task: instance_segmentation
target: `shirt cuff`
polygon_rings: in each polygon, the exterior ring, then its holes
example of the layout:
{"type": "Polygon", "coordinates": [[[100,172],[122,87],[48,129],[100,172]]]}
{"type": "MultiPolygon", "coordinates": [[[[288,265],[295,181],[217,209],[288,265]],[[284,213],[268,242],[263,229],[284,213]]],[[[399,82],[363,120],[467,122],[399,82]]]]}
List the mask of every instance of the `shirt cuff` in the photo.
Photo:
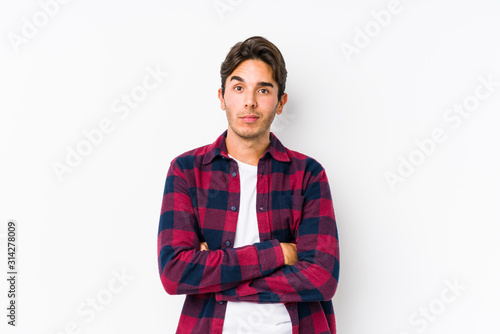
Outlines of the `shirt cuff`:
{"type": "Polygon", "coordinates": [[[272,240],[266,241],[255,244],[259,261],[261,272],[262,277],[267,276],[280,267],[284,265],[284,255],[280,243],[276,238],[272,240]]]}

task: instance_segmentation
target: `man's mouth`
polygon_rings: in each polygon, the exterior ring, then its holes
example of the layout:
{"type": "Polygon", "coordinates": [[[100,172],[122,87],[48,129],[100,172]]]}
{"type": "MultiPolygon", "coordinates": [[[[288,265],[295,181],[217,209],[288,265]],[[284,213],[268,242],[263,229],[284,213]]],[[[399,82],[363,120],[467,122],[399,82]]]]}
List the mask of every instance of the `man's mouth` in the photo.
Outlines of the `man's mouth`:
{"type": "Polygon", "coordinates": [[[245,123],[253,123],[257,121],[259,117],[255,115],[246,115],[239,118],[245,123]]]}

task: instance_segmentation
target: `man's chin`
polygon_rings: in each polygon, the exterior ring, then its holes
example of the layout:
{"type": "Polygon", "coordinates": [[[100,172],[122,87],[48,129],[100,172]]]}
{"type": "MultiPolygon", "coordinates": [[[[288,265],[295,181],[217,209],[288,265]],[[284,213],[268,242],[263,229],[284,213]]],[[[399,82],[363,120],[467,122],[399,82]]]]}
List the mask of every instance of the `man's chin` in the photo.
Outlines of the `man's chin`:
{"type": "Polygon", "coordinates": [[[255,139],[260,137],[266,131],[257,131],[253,130],[255,131],[235,131],[235,134],[242,138],[247,139],[255,139]]]}

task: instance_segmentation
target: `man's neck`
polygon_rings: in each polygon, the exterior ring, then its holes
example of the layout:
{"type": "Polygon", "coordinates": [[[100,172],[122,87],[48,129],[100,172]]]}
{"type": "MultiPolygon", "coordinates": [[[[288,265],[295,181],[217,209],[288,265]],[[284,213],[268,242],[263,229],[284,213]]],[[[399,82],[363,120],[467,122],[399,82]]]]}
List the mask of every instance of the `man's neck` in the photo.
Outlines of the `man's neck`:
{"type": "Polygon", "coordinates": [[[226,141],[226,146],[229,154],[237,160],[242,162],[248,164],[256,166],[260,158],[266,152],[270,145],[269,134],[269,130],[265,134],[257,138],[253,138],[249,139],[243,138],[237,135],[233,132],[229,130],[227,134],[226,141]]]}

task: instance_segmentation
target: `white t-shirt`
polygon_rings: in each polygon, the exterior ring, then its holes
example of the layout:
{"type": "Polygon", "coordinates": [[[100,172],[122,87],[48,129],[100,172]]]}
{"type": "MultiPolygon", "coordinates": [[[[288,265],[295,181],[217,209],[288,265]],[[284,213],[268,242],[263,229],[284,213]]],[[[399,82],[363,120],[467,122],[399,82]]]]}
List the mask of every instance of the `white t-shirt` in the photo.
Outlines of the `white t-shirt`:
{"type": "MultiPolygon", "coordinates": [[[[283,303],[263,303],[241,302],[228,302],[225,317],[223,328],[223,334],[272,334],[288,334],[292,333],[291,319],[287,310],[283,303]]],[[[257,218],[256,205],[257,166],[250,165],[239,161],[235,159],[238,164],[240,180],[240,203],[234,247],[239,247],[260,242],[257,218]]]]}

